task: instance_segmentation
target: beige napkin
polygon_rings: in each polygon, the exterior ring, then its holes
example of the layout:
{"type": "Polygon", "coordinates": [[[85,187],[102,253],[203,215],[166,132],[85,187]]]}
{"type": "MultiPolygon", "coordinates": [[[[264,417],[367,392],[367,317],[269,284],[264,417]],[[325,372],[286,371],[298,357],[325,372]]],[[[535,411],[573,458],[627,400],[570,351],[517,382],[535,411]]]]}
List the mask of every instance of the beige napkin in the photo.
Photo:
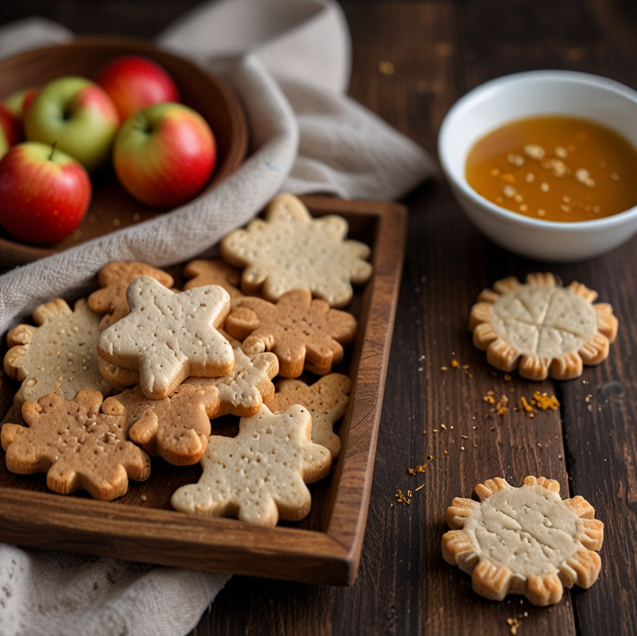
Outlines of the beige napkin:
{"type": "MultiPolygon", "coordinates": [[[[278,192],[333,193],[342,197],[387,200],[399,199],[433,172],[433,161],[422,149],[343,94],[349,81],[350,59],[349,31],[339,6],[331,0],[224,0],[199,6],[159,36],[157,43],[214,69],[230,83],[244,105],[251,132],[252,153],[240,169],[211,192],[169,214],[82,245],[58,255],[15,269],[0,278],[0,333],[27,317],[36,306],[59,295],[71,299],[93,288],[98,270],[110,260],[140,260],[159,267],[190,259],[212,248],[224,234],[250,220],[278,192]]],[[[0,544],[0,634],[185,634],[196,625],[202,613],[226,582],[230,575],[157,567],[64,553],[28,550],[0,544]]],[[[72,34],[58,24],[36,18],[0,28],[0,57],[27,48],[71,39],[72,34]]]]}

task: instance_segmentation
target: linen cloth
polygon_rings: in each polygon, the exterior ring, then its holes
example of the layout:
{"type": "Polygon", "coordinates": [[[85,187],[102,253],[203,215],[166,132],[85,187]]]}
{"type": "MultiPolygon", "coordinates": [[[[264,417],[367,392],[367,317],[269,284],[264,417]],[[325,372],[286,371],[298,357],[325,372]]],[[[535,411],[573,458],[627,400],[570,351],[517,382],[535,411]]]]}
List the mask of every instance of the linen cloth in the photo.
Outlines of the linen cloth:
{"type": "MultiPolygon", "coordinates": [[[[28,318],[35,307],[59,295],[71,300],[94,289],[98,270],[111,260],[140,260],[161,268],[205,253],[228,232],[247,223],[277,192],[330,193],[346,198],[397,200],[433,173],[435,163],[424,150],[344,95],[350,77],[350,44],[348,27],[338,4],[332,0],[223,0],[198,6],[157,37],[156,44],[197,61],[225,78],[243,103],[250,129],[251,153],[239,170],[208,194],[155,219],[94,240],[54,256],[16,269],[0,277],[0,333],[28,318]]],[[[0,634],[97,634],[187,634],[231,575],[162,567],[66,553],[31,550],[0,544],[0,634]]],[[[69,41],[74,35],[62,26],[41,18],[33,18],[0,28],[0,58],[32,47],[69,41]]]]}

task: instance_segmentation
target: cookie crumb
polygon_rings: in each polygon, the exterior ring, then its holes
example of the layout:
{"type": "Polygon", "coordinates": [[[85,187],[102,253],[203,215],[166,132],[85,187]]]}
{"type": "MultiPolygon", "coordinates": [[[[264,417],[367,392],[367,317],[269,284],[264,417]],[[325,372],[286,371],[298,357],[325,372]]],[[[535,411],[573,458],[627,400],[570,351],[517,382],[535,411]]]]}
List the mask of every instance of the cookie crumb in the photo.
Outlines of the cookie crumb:
{"type": "Polygon", "coordinates": [[[517,633],[517,629],[521,626],[521,622],[516,618],[509,618],[508,617],[507,622],[510,627],[510,632],[515,636],[517,633]]]}
{"type": "Polygon", "coordinates": [[[398,503],[400,503],[405,506],[410,505],[411,501],[400,489],[398,489],[396,495],[395,493],[395,497],[398,503]]]}
{"type": "Polygon", "coordinates": [[[378,71],[384,75],[393,75],[395,72],[395,67],[391,62],[387,61],[381,61],[378,66],[378,71]]]}

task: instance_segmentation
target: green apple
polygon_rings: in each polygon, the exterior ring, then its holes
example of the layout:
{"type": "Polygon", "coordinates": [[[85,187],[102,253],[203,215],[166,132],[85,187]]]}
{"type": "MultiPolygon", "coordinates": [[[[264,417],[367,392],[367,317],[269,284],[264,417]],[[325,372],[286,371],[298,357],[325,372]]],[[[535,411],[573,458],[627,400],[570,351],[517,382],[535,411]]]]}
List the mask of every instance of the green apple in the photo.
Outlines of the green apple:
{"type": "Polygon", "coordinates": [[[68,76],[50,82],[39,90],[25,114],[24,127],[27,140],[53,144],[59,149],[75,158],[89,171],[93,171],[105,163],[110,156],[111,147],[119,124],[119,118],[116,109],[108,95],[98,86],[85,78],[68,76]]]}

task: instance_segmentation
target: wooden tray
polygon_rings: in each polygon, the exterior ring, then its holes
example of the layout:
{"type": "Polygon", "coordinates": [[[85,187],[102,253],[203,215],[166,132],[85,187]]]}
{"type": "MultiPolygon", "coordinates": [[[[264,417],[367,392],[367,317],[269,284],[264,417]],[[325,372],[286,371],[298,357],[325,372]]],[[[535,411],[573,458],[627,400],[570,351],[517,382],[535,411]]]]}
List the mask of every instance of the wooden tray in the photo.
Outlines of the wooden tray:
{"type": "MultiPolygon", "coordinates": [[[[53,79],[67,75],[77,75],[92,78],[102,65],[122,55],[140,55],[151,59],[160,64],[170,73],[178,87],[182,102],[197,111],[207,121],[214,133],[217,145],[217,163],[208,184],[199,196],[203,196],[240,166],[247,152],[248,140],[248,128],[241,104],[229,86],[220,78],[188,60],[158,48],[147,41],[116,36],[82,36],[68,43],[31,50],[0,61],[0,99],[24,88],[42,86],[53,79]]],[[[75,232],[61,242],[51,246],[36,246],[19,242],[0,227],[0,265],[10,266],[27,263],[56,253],[92,239],[153,218],[168,211],[153,208],[137,201],[124,190],[117,179],[110,162],[91,176],[93,191],[91,204],[84,219],[75,232]]]]}
{"type": "MultiPolygon", "coordinates": [[[[370,202],[349,202],[327,197],[303,197],[315,217],[337,212],[350,222],[350,236],[372,245],[373,278],[357,292],[349,309],[360,322],[357,338],[345,361],[334,370],[348,374],[354,380],[348,409],[338,431],[344,445],[331,477],[310,486],[314,503],[309,517],[297,524],[281,522],[276,528],[257,527],[234,519],[202,517],[173,511],[168,500],[176,487],[196,481],[201,471],[199,466],[180,468],[169,466],[160,458],[153,459],[153,472],[148,482],[130,482],[129,492],[115,502],[98,502],[81,493],[63,497],[47,490],[45,474],[22,476],[8,472],[0,449],[0,541],[26,546],[65,550],[158,564],[283,579],[319,584],[350,585],[356,579],[367,515],[381,407],[404,254],[407,220],[406,210],[400,205],[370,202]]],[[[12,398],[19,385],[2,373],[0,380],[0,411],[7,421],[13,418],[12,398]]],[[[220,423],[213,419],[213,433],[236,434],[238,418],[229,417],[220,423]]],[[[172,269],[178,284],[182,265],[172,269]]]]}

